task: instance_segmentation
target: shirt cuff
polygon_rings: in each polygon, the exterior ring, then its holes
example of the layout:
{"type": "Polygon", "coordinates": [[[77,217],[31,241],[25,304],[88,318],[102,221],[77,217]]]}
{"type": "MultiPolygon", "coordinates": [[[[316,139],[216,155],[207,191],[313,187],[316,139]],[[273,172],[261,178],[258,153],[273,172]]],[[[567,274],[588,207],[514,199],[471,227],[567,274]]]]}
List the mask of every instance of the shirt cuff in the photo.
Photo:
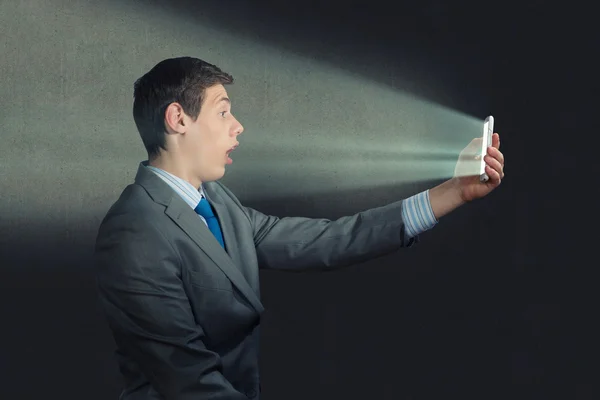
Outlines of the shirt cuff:
{"type": "Polygon", "coordinates": [[[427,190],[404,200],[402,206],[402,215],[405,225],[405,230],[408,237],[411,238],[416,236],[434,227],[438,222],[432,210],[429,195],[429,190],[427,190]]]}

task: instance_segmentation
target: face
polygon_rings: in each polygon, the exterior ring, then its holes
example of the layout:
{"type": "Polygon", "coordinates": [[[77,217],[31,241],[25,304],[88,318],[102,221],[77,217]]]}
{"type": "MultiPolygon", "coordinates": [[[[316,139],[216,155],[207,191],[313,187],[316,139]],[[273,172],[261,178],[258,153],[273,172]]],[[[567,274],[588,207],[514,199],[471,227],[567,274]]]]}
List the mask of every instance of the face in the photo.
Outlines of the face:
{"type": "Polygon", "coordinates": [[[230,152],[239,144],[236,136],[242,133],[243,127],[231,112],[231,103],[224,87],[220,84],[206,89],[203,103],[198,117],[195,122],[188,116],[184,117],[185,133],[180,138],[178,146],[186,164],[186,168],[193,177],[203,182],[213,181],[222,178],[225,172],[225,165],[231,164],[230,152]]]}

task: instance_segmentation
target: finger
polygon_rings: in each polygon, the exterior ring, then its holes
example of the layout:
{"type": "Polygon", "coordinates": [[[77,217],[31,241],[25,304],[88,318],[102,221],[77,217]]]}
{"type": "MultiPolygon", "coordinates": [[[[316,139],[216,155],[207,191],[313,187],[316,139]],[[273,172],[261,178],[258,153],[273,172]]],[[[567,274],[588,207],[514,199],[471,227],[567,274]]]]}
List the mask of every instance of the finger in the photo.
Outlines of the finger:
{"type": "Polygon", "coordinates": [[[487,155],[484,158],[485,163],[490,167],[496,171],[501,175],[502,175],[503,171],[503,167],[501,163],[496,159],[487,155]]]}
{"type": "Polygon", "coordinates": [[[504,165],[505,163],[504,156],[502,152],[496,148],[494,147],[488,147],[487,154],[491,157],[499,161],[501,165],[504,165]]]}
{"type": "Polygon", "coordinates": [[[501,182],[501,177],[499,173],[495,170],[489,166],[486,165],[485,170],[489,178],[489,179],[487,183],[496,186],[500,184],[501,182]]]}
{"type": "Polygon", "coordinates": [[[500,138],[498,133],[494,133],[492,136],[492,147],[499,149],[500,147],[500,138]]]}

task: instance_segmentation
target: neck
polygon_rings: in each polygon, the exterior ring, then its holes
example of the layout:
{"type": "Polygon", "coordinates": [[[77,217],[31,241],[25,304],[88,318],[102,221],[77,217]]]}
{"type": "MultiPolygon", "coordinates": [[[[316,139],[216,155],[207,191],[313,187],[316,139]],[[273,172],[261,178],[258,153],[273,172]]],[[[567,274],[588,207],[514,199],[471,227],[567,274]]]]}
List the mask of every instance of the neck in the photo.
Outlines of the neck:
{"type": "Polygon", "coordinates": [[[200,179],[198,178],[186,168],[183,162],[179,159],[170,155],[164,153],[159,156],[149,159],[148,164],[154,167],[159,168],[188,182],[197,189],[199,189],[202,183],[200,179]]]}

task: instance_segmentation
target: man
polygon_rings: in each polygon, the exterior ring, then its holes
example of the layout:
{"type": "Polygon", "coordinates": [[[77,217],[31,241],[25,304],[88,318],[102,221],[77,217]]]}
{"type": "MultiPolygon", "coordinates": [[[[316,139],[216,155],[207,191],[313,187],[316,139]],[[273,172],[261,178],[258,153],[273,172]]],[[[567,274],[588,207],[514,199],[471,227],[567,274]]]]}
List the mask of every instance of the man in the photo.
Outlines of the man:
{"type": "Polygon", "coordinates": [[[231,162],[230,153],[236,147],[243,128],[233,115],[225,86],[233,82],[232,77],[215,66],[198,59],[186,57],[163,60],[135,83],[133,116],[148,154],[148,161],[140,163],[134,184],[128,185],[102,221],[96,242],[97,278],[100,299],[116,342],[118,362],[126,383],[121,400],[154,399],[179,400],[225,399],[230,400],[257,398],[260,391],[258,364],[259,323],[263,307],[260,301],[259,268],[296,270],[306,268],[334,268],[367,260],[415,243],[419,233],[434,226],[439,218],[466,202],[485,196],[501,183],[504,161],[499,149],[499,137],[496,133],[486,158],[489,183],[481,184],[477,177],[456,177],[434,188],[407,199],[336,220],[273,217],[243,206],[227,188],[218,182],[231,162]]]}

